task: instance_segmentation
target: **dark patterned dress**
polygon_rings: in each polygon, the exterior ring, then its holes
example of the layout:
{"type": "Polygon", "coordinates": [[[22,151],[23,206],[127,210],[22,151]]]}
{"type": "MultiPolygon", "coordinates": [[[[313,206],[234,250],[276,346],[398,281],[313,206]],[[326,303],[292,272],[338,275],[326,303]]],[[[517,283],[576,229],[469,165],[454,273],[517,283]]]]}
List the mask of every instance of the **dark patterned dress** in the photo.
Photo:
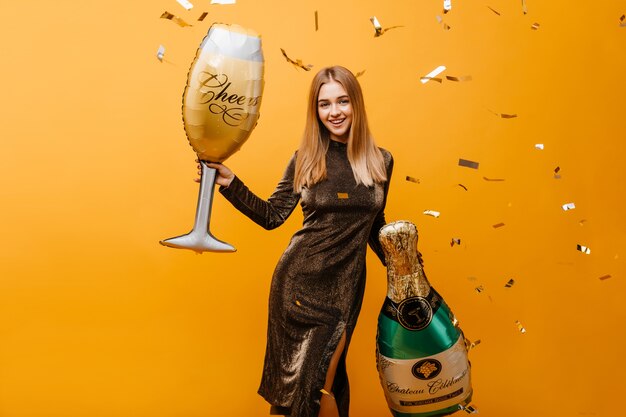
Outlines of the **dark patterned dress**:
{"type": "MultiPolygon", "coordinates": [[[[385,225],[384,210],[389,182],[368,187],[356,184],[347,156],[347,145],[331,140],[326,156],[327,178],[298,194],[293,191],[295,156],[290,161],[282,179],[268,201],[257,198],[236,176],[228,187],[220,187],[220,192],[241,212],[266,229],[276,228],[286,220],[300,200],[304,216],[303,227],[295,233],[276,267],[270,288],[267,343],[263,373],[259,392],[272,406],[272,414],[282,414],[294,417],[318,417],[321,394],[330,360],[344,332],[347,344],[337,370],[333,390],[342,417],[348,417],[349,390],[345,364],[345,354],[355,327],[362,302],[365,286],[365,258],[368,243],[384,264],[384,255],[378,239],[378,230],[385,225]]],[[[389,180],[393,169],[393,159],[388,151],[381,148],[389,180]]]]}

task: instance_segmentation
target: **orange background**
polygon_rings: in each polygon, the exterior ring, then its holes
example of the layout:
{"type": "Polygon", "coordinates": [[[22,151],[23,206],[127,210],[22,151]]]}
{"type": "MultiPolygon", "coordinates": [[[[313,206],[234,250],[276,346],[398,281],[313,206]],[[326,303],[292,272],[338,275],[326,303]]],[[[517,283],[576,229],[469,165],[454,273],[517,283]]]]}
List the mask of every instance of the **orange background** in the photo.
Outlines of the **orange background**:
{"type": "MultiPolygon", "coordinates": [[[[458,316],[468,339],[482,341],[472,352],[474,403],[483,417],[612,416],[622,414],[624,322],[626,236],[623,108],[626,97],[626,28],[618,24],[626,9],[624,1],[584,2],[527,0],[529,14],[523,15],[520,0],[491,0],[487,3],[453,1],[453,10],[443,17],[450,31],[437,22],[443,1],[239,1],[233,6],[210,6],[208,0],[198,1],[189,13],[172,0],[112,1],[3,1],[1,26],[2,158],[0,181],[3,235],[0,258],[0,417],[132,417],[265,416],[269,408],[256,393],[263,360],[267,296],[273,266],[302,219],[299,211],[279,230],[268,232],[251,223],[217,194],[214,204],[212,232],[239,248],[237,254],[202,254],[162,247],[158,241],[190,230],[197,198],[195,155],[186,140],[180,116],[181,96],[195,51],[212,22],[237,23],[262,33],[266,60],[266,83],[260,121],[248,143],[226,162],[259,196],[268,197],[302,135],[308,84],[317,68],[338,63],[360,72],[371,124],[378,144],[394,153],[396,165],[387,208],[387,220],[407,219],[417,223],[428,276],[458,316]],[[442,75],[474,77],[468,82],[419,83],[419,78],[441,64],[449,67],[442,75]],[[311,73],[296,69],[283,58],[279,48],[315,67],[311,73]],[[376,38],[369,17],[376,15],[383,26],[403,25],[376,38]],[[194,25],[184,28],[158,16],[166,9],[194,25]],[[478,170],[458,166],[459,157],[481,163],[478,170]],[[165,63],[155,57],[159,44],[166,46],[165,63]],[[421,214],[428,209],[442,212],[438,219],[421,214]],[[577,243],[591,248],[590,256],[576,250],[577,243]],[[562,211],[561,204],[575,202],[573,211],[562,211]],[[210,12],[204,23],[195,21],[202,11],[210,12]],[[314,28],[314,10],[319,11],[319,32],[314,28]],[[493,113],[517,114],[518,118],[504,119],[493,113]],[[453,237],[462,239],[460,247],[448,244],[453,237]],[[421,179],[419,184],[405,181],[406,175],[421,179]],[[528,330],[520,334],[516,319],[528,330]],[[552,177],[559,165],[561,179],[552,177]],[[513,277],[515,286],[503,287],[513,277]]],[[[374,353],[376,318],[386,292],[385,270],[370,252],[367,295],[348,359],[353,417],[389,416],[376,371],[374,353]]]]}

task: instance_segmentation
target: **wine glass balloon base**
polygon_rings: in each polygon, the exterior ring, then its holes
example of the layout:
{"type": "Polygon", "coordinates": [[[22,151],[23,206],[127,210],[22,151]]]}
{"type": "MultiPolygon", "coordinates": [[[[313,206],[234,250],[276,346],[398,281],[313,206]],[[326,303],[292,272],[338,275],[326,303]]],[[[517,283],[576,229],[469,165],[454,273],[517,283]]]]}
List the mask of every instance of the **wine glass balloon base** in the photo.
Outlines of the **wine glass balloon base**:
{"type": "Polygon", "coordinates": [[[186,249],[194,250],[199,253],[205,252],[234,252],[237,250],[233,246],[225,242],[219,240],[209,234],[206,234],[190,232],[189,234],[167,239],[159,242],[161,245],[173,248],[186,249]]]}
{"type": "Polygon", "coordinates": [[[202,169],[201,180],[194,226],[191,232],[187,234],[163,240],[158,243],[164,246],[182,249],[189,249],[199,253],[206,252],[234,252],[237,250],[231,245],[217,239],[210,233],[209,228],[216,173],[215,169],[208,167],[203,160],[200,164],[202,169]]]}

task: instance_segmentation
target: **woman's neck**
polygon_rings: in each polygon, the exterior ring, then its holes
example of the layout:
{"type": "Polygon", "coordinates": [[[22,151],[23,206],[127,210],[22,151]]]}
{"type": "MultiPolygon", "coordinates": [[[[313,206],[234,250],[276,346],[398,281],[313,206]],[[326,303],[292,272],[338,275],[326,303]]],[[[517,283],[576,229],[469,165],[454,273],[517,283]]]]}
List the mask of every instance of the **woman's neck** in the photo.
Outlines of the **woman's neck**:
{"type": "Polygon", "coordinates": [[[330,136],[330,140],[341,143],[346,144],[347,144],[349,138],[347,135],[344,137],[338,137],[334,135],[331,134],[330,136]]]}

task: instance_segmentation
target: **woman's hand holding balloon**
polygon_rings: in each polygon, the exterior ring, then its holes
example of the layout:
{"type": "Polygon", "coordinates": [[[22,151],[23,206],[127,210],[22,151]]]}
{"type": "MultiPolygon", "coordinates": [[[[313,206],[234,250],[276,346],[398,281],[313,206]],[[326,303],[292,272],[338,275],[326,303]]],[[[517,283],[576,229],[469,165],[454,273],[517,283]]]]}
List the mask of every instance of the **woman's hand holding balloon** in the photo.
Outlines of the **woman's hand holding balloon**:
{"type": "Polygon", "coordinates": [[[217,170],[218,175],[215,182],[221,186],[228,187],[231,183],[235,176],[235,175],[229,168],[224,165],[220,163],[207,163],[207,167],[213,168],[217,170]]]}
{"type": "MultiPolygon", "coordinates": [[[[228,187],[231,183],[235,176],[235,175],[229,168],[224,165],[220,163],[214,163],[204,162],[209,167],[217,170],[217,177],[216,175],[215,183],[221,186],[228,187]]],[[[198,175],[202,174],[201,173],[201,167],[198,163],[197,169],[198,167],[198,175]]],[[[199,177],[193,181],[200,182],[199,177]]],[[[197,159],[196,162],[200,162],[197,159]]]]}

